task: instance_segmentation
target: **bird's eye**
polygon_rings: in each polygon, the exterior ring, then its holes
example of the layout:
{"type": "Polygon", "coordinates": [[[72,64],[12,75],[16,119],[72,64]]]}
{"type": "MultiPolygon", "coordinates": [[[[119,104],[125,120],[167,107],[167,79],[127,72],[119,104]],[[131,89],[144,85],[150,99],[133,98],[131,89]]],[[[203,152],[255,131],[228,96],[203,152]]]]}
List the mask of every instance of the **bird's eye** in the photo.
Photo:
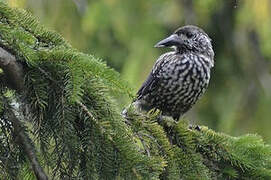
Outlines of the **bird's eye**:
{"type": "Polygon", "coordinates": [[[189,32],[186,33],[187,38],[192,38],[193,37],[193,33],[189,32]]]}

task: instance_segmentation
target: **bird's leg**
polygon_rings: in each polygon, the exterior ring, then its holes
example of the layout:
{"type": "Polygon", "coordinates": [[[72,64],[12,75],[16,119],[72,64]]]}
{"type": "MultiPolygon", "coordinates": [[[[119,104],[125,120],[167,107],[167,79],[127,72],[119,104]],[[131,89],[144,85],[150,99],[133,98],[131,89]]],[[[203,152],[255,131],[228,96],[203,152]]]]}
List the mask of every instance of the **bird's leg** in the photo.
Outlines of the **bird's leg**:
{"type": "Polygon", "coordinates": [[[161,124],[163,120],[163,116],[161,112],[157,117],[157,120],[158,124],[161,124]]]}

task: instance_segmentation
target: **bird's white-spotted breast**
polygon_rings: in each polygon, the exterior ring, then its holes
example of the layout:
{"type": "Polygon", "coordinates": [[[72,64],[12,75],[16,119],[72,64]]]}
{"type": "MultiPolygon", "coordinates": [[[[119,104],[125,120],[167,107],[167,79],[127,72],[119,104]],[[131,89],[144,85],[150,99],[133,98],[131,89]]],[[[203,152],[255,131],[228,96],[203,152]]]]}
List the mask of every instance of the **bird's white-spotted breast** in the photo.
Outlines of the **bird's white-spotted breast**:
{"type": "MultiPolygon", "coordinates": [[[[150,101],[153,106],[158,108],[165,112],[169,112],[169,114],[176,112],[183,114],[191,108],[191,107],[199,98],[205,91],[208,85],[210,77],[210,67],[206,64],[204,60],[205,56],[199,56],[192,53],[183,54],[179,54],[174,52],[169,52],[164,54],[159,58],[155,64],[152,72],[155,78],[160,79],[156,86],[156,90],[144,96],[143,99],[147,101],[150,101]]],[[[167,115],[167,113],[164,114],[167,115]]]]}

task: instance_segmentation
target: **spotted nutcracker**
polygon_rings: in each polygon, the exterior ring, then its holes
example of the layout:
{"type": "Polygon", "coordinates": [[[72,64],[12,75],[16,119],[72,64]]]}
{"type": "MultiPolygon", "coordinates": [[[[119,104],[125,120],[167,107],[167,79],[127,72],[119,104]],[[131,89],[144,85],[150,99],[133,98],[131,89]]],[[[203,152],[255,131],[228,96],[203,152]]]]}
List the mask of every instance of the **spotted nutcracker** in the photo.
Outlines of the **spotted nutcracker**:
{"type": "Polygon", "coordinates": [[[210,73],[211,69],[214,65],[214,52],[212,48],[211,40],[205,32],[200,28],[192,25],[188,25],[178,29],[171,35],[165,39],[157,43],[154,47],[169,47],[174,48],[174,51],[167,52],[159,57],[152,69],[146,81],[142,85],[137,93],[137,97],[133,104],[139,108],[148,111],[153,108],[156,108],[162,111],[162,115],[171,116],[176,120],[177,120],[192,107],[205,91],[208,85],[210,78],[210,73]]]}

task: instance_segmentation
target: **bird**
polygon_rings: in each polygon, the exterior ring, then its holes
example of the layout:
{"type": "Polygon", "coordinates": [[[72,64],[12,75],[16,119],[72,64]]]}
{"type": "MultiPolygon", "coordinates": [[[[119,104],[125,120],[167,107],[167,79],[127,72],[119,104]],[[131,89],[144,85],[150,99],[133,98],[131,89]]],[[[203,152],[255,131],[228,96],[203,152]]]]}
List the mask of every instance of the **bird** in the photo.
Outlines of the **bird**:
{"type": "Polygon", "coordinates": [[[158,42],[154,47],[159,48],[172,48],[173,50],[163,54],[157,59],[149,75],[138,91],[133,102],[134,105],[141,110],[148,111],[154,108],[160,110],[164,116],[170,116],[176,121],[178,121],[182,115],[189,111],[199,98],[203,95],[207,88],[210,80],[211,69],[214,67],[214,53],[210,37],[199,27],[192,25],[187,25],[177,29],[168,37],[158,42]]]}

